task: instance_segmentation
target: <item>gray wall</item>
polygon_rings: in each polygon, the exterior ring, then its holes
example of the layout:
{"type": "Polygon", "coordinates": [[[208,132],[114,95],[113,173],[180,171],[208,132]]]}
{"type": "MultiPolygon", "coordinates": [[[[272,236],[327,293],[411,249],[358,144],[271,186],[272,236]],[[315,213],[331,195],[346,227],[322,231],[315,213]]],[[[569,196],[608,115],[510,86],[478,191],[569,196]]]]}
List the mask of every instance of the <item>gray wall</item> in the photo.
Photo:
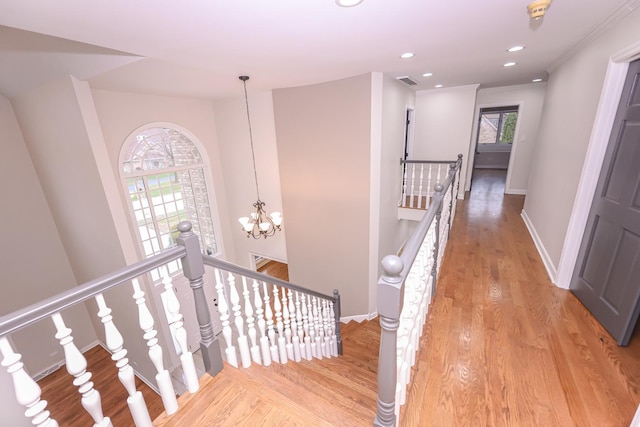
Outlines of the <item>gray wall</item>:
{"type": "Polygon", "coordinates": [[[370,189],[371,93],[371,74],[321,84],[273,91],[273,98],[283,203],[287,232],[286,239],[290,278],[292,282],[326,293],[338,288],[343,296],[343,315],[347,316],[367,313],[368,307],[370,189]]]}
{"type": "Polygon", "coordinates": [[[527,196],[524,207],[524,214],[529,220],[533,235],[553,280],[561,254],[593,125],[602,90],[609,59],[612,55],[640,40],[640,9],[637,9],[608,31],[579,49],[575,54],[550,72],[538,137],[531,167],[527,196]]]}
{"type": "MultiPolygon", "coordinates": [[[[5,226],[2,234],[4,247],[0,261],[2,276],[0,287],[3,296],[0,300],[0,314],[4,315],[74,286],[76,282],[72,269],[46,200],[10,102],[5,97],[0,97],[0,128],[2,132],[2,142],[3,154],[0,158],[0,198],[3,202],[0,209],[0,220],[5,226]]],[[[16,352],[22,353],[28,372],[34,375],[64,360],[62,348],[54,337],[55,331],[51,321],[46,320],[12,334],[16,352]]],[[[24,409],[16,403],[11,379],[4,368],[0,368],[0,409],[3,425],[19,426],[32,424],[23,416],[24,409]]],[[[96,339],[86,308],[83,304],[64,312],[67,325],[73,329],[76,344],[81,348],[91,345],[96,339]]]]}

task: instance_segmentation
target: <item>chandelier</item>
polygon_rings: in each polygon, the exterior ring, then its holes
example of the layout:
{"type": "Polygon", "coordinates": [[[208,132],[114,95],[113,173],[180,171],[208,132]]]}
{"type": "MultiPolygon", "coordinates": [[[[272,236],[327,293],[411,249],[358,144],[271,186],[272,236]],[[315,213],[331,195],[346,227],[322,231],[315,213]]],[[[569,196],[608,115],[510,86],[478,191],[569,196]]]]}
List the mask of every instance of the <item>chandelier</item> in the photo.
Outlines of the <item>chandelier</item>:
{"type": "Polygon", "coordinates": [[[277,231],[281,230],[282,216],[280,212],[274,212],[269,215],[264,209],[265,203],[260,200],[257,175],[254,149],[251,125],[246,86],[246,81],[249,80],[249,76],[239,76],[239,79],[243,82],[246,108],[249,130],[251,150],[255,182],[256,186],[257,200],[252,206],[256,209],[247,217],[240,217],[239,221],[248,238],[251,237],[258,239],[262,237],[266,238],[274,235],[277,231]]]}

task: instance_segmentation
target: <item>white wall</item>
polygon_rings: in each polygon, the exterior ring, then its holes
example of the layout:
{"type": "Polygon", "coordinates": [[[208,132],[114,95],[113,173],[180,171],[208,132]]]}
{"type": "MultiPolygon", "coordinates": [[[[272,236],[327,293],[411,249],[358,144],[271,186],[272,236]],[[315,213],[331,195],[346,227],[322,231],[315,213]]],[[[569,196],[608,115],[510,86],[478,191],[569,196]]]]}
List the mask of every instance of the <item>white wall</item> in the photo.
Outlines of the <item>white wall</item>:
{"type": "MultiPolygon", "coordinates": [[[[380,87],[374,88],[373,93],[374,99],[378,90],[381,106],[377,116],[372,113],[372,124],[377,123],[380,128],[380,142],[378,147],[374,146],[372,137],[372,188],[371,197],[377,197],[377,204],[375,208],[378,212],[377,221],[371,221],[376,228],[377,240],[377,246],[375,254],[375,269],[372,273],[372,277],[378,278],[382,273],[381,268],[381,261],[386,255],[395,254],[418,223],[408,220],[398,220],[398,204],[402,178],[400,160],[403,156],[406,121],[406,107],[414,107],[416,96],[414,91],[404,84],[389,76],[381,77],[380,87]],[[375,152],[379,153],[373,158],[375,152]]],[[[370,294],[370,313],[376,311],[377,280],[372,280],[370,294]]]]}
{"type": "Polygon", "coordinates": [[[292,282],[329,295],[335,287],[341,291],[343,316],[361,315],[368,312],[369,268],[370,172],[371,122],[371,75],[367,74],[335,81],[302,87],[274,90],[273,97],[280,172],[290,278],[292,282]]]}
{"type": "MultiPolygon", "coordinates": [[[[208,169],[211,173],[213,179],[208,182],[212,203],[219,216],[218,224],[214,222],[218,246],[221,250],[221,258],[227,259],[227,254],[233,255],[233,242],[230,236],[229,219],[227,213],[226,195],[220,155],[218,149],[214,116],[211,102],[206,100],[157,96],[99,90],[92,90],[96,112],[104,135],[105,151],[112,174],[110,178],[116,182],[110,187],[105,186],[105,193],[116,192],[110,195],[111,204],[119,204],[121,209],[129,213],[128,203],[120,176],[121,167],[119,163],[120,150],[130,134],[145,125],[152,123],[178,127],[190,133],[202,147],[209,161],[208,169]]],[[[194,305],[190,290],[185,280],[177,279],[173,282],[177,289],[190,338],[190,343],[198,343],[199,335],[194,314],[194,305]]],[[[136,261],[143,258],[135,242],[136,230],[129,214],[117,224],[120,235],[122,249],[130,260],[136,261]]],[[[215,329],[217,324],[217,317],[214,311],[215,285],[210,271],[205,278],[205,290],[215,329]]],[[[149,300],[158,313],[163,311],[157,287],[149,300]]],[[[164,355],[169,361],[168,368],[177,366],[178,360],[174,352],[165,351],[164,355]]],[[[166,322],[157,322],[156,326],[165,337],[170,336],[166,322]]],[[[144,280],[148,293],[152,290],[151,284],[144,280]]],[[[126,321],[136,323],[135,319],[125,319],[126,321]]],[[[146,378],[150,378],[145,373],[141,372],[146,378]]],[[[130,299],[130,295],[122,297],[130,299]]]]}
{"type": "MultiPolygon", "coordinates": [[[[235,262],[246,267],[251,267],[249,254],[255,254],[285,262],[287,258],[286,244],[287,212],[283,212],[274,118],[272,92],[252,93],[248,82],[248,97],[255,154],[255,158],[260,197],[269,213],[277,211],[282,212],[284,220],[282,231],[266,239],[248,238],[236,219],[251,214],[257,195],[251,153],[248,122],[244,97],[222,100],[214,102],[217,136],[219,143],[222,169],[225,179],[230,229],[228,234],[232,240],[235,251],[233,258],[235,262]]],[[[238,80],[238,92],[242,94],[242,86],[238,80]]]]}
{"type": "Polygon", "coordinates": [[[636,9],[611,29],[577,51],[572,57],[550,72],[545,99],[545,103],[530,173],[530,178],[523,213],[549,272],[554,280],[564,243],[568,225],[597,109],[609,60],[612,55],[640,40],[640,9],[636,9]]]}
{"type": "MultiPolygon", "coordinates": [[[[546,87],[545,83],[532,84],[491,88],[477,90],[476,109],[473,122],[474,128],[472,145],[476,145],[477,125],[480,108],[513,105],[519,105],[516,140],[513,145],[511,155],[505,193],[526,194],[528,183],[531,161],[535,148],[540,120],[542,112],[546,87]]],[[[467,191],[471,182],[467,182],[467,191]]],[[[473,166],[469,161],[469,167],[473,166]]]]}
{"type": "MultiPolygon", "coordinates": [[[[459,153],[464,155],[461,175],[461,182],[466,182],[466,169],[469,159],[470,146],[472,139],[471,135],[478,85],[470,85],[450,88],[443,88],[417,92],[416,97],[415,128],[415,137],[413,158],[417,160],[456,160],[459,153]]],[[[461,186],[459,191],[463,193],[465,187],[461,186]]]]}
{"type": "MultiPolygon", "coordinates": [[[[11,104],[6,98],[0,96],[0,126],[2,130],[3,154],[0,158],[0,199],[4,201],[0,209],[0,221],[6,225],[2,235],[5,249],[0,259],[1,280],[0,287],[3,296],[0,300],[0,315],[5,315],[72,287],[76,284],[72,270],[27,149],[11,104]]],[[[51,321],[45,320],[12,334],[15,350],[22,353],[28,373],[36,375],[63,360],[63,350],[55,336],[55,329],[51,321]]],[[[0,369],[0,410],[4,424],[13,426],[30,425],[24,414],[24,410],[15,400],[12,382],[4,367],[0,369]]],[[[76,334],[76,342],[80,347],[89,345],[96,340],[86,308],[83,304],[65,312],[65,319],[76,334]]]]}

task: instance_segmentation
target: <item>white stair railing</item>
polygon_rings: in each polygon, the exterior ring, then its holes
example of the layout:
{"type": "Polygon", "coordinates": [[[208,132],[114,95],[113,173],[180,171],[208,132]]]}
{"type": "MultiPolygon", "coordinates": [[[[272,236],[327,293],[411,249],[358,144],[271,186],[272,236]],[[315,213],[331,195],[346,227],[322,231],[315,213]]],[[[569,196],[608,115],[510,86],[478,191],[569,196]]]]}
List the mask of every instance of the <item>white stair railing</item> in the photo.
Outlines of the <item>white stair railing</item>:
{"type": "MultiPolygon", "coordinates": [[[[421,335],[448,239],[456,204],[462,158],[460,155],[456,162],[407,161],[406,163],[433,163],[437,165],[435,190],[425,213],[414,232],[403,247],[400,255],[387,255],[382,262],[383,274],[378,281],[378,302],[377,306],[380,319],[381,333],[378,372],[378,387],[377,410],[374,422],[375,426],[391,427],[397,425],[400,412],[400,406],[405,403],[407,388],[411,380],[411,368],[415,363],[421,335]],[[450,163],[448,170],[444,170],[446,163],[450,163]],[[441,183],[441,174],[446,175],[441,183]]],[[[427,180],[431,179],[433,173],[430,166],[427,180]]],[[[407,199],[403,193],[402,200],[407,199]]]]}
{"type": "Polygon", "coordinates": [[[339,332],[340,296],[336,289],[331,297],[201,254],[197,238],[188,222],[178,224],[177,245],[147,259],[120,269],[7,315],[0,316],[0,348],[2,363],[12,378],[17,401],[26,408],[25,414],[35,426],[58,427],[57,422],[51,418],[46,401],[42,400],[40,388],[28,374],[22,363],[22,356],[12,348],[9,336],[14,332],[44,319],[51,318],[56,328],[56,336],[64,350],[67,366],[81,395],[80,400],[97,427],[111,427],[111,420],[103,411],[100,394],[92,382],[85,358],[74,344],[71,330],[63,320],[64,310],[95,297],[98,307],[97,315],[104,328],[105,346],[111,353],[116,368],[113,372],[125,388],[127,404],[137,427],[152,427],[152,421],[141,392],[135,388],[135,375],[121,331],[117,328],[112,309],[107,304],[108,292],[111,288],[125,284],[132,287],[132,297],[137,310],[138,325],[142,332],[136,338],[146,345],[150,363],[155,369],[155,380],[167,416],[180,410],[169,369],[180,368],[187,390],[195,394],[200,388],[193,356],[187,342],[186,328],[172,279],[167,273],[166,264],[179,260],[194,296],[195,312],[201,336],[200,351],[206,372],[213,376],[223,368],[220,345],[214,334],[204,288],[205,265],[214,268],[216,299],[226,345],[225,356],[231,366],[238,367],[238,348],[242,367],[249,367],[253,362],[268,366],[274,363],[300,362],[304,359],[331,357],[343,351],[339,332]],[[154,286],[146,292],[161,290],[164,309],[155,317],[139,277],[153,270],[159,270],[163,286],[154,286]],[[164,350],[156,325],[162,324],[172,335],[164,350]],[[180,366],[165,366],[164,351],[175,352],[171,361],[180,361],[180,366]],[[242,298],[237,290],[242,279],[242,298]],[[230,324],[232,314],[235,333],[230,324]]]}

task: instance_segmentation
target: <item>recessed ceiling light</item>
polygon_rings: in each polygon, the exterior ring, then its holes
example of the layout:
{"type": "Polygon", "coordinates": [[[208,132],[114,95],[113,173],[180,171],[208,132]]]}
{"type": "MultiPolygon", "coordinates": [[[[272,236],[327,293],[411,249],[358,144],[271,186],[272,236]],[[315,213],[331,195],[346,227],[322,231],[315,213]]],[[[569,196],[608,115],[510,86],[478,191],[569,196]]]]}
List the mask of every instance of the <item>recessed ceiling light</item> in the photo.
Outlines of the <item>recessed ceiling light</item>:
{"type": "Polygon", "coordinates": [[[425,74],[424,72],[423,77],[430,77],[434,74],[428,72],[426,73],[425,74]]]}
{"type": "Polygon", "coordinates": [[[515,52],[523,50],[526,47],[522,46],[514,46],[510,48],[509,47],[508,52],[515,52]]]}
{"type": "Polygon", "coordinates": [[[363,2],[363,0],[335,0],[335,1],[338,6],[345,7],[351,7],[356,6],[363,2]]]}
{"type": "Polygon", "coordinates": [[[510,67],[516,65],[516,62],[508,62],[504,64],[504,67],[510,67]]]}
{"type": "Polygon", "coordinates": [[[402,53],[400,57],[404,59],[410,58],[414,56],[414,53],[410,52],[402,53]]]}
{"type": "Polygon", "coordinates": [[[532,82],[540,82],[543,80],[540,78],[535,78],[537,79],[533,79],[532,82]]]}
{"type": "Polygon", "coordinates": [[[435,85],[435,88],[441,88],[444,86],[442,84],[439,84],[435,85]]]}

